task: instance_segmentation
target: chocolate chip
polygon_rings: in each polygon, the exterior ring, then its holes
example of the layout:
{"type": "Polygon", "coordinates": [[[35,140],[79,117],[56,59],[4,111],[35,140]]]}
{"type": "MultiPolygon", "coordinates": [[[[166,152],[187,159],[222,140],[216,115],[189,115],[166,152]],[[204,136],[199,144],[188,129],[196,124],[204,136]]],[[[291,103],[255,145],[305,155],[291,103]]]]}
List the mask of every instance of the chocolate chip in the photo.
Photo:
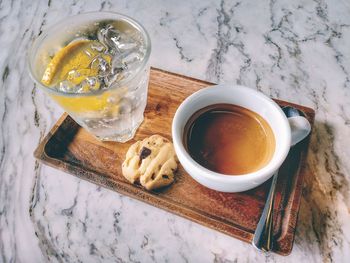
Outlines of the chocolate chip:
{"type": "Polygon", "coordinates": [[[155,178],[155,173],[152,173],[151,178],[153,181],[155,178]]]}
{"type": "Polygon", "coordinates": [[[167,179],[169,179],[169,176],[164,174],[163,173],[162,178],[167,179]]]}
{"type": "Polygon", "coordinates": [[[151,150],[150,149],[146,147],[142,147],[142,148],[139,155],[141,160],[146,158],[151,154],[151,150]]]}

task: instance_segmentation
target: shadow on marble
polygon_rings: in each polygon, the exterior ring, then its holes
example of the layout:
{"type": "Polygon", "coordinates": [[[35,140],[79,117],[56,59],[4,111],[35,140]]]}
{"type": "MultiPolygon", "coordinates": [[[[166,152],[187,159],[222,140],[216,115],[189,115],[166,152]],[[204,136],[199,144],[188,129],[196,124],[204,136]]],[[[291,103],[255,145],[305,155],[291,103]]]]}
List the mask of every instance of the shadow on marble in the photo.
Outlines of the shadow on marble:
{"type": "Polygon", "coordinates": [[[345,174],[341,169],[342,166],[341,161],[335,149],[336,136],[334,132],[334,127],[328,123],[315,121],[308,154],[308,164],[309,176],[305,177],[296,237],[295,244],[301,247],[305,247],[316,246],[322,256],[324,262],[331,262],[336,249],[341,249],[343,241],[342,236],[343,236],[338,206],[339,198],[343,198],[346,206],[348,208],[345,212],[349,213],[349,196],[350,190],[348,181],[345,174]]]}

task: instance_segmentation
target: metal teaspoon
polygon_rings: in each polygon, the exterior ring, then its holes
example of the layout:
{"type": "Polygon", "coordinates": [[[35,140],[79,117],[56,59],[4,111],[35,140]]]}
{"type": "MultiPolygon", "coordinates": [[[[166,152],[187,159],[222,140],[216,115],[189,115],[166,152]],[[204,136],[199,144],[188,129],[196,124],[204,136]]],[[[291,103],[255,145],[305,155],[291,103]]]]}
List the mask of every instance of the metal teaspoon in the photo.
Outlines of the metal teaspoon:
{"type": "MultiPolygon", "coordinates": [[[[273,176],[271,185],[264,209],[261,216],[255,231],[252,242],[252,245],[259,250],[266,252],[270,251],[272,249],[273,239],[273,211],[275,195],[276,188],[278,176],[278,169],[273,176]]],[[[301,141],[309,134],[311,130],[311,126],[306,118],[302,117],[304,114],[295,108],[290,106],[287,106],[282,108],[290,123],[291,129],[295,129],[295,132],[292,132],[292,140],[291,147],[301,141]]]]}

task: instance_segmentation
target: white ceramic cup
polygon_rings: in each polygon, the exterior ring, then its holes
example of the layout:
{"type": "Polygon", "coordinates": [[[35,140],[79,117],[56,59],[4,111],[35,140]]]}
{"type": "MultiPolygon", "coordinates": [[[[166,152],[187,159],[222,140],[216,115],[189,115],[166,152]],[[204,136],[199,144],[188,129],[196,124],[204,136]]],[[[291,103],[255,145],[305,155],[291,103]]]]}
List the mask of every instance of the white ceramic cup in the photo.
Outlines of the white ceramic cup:
{"type": "Polygon", "coordinates": [[[287,156],[291,146],[297,142],[301,127],[310,124],[305,118],[300,116],[294,117],[289,120],[279,106],[272,100],[260,92],[241,86],[223,84],[205,88],[193,94],[184,100],[177,110],[172,123],[172,136],[175,150],[180,162],[189,175],[201,184],[211,189],[224,192],[239,192],[251,189],[261,184],[269,179],[279,168],[287,156]],[[202,166],[195,161],[186,150],[183,143],[184,129],[187,122],[192,115],[199,110],[207,106],[221,103],[225,103],[237,105],[248,109],[257,113],[265,119],[272,129],[275,137],[275,150],[273,155],[268,164],[255,172],[234,176],[222,174],[212,171],[202,166]]]}

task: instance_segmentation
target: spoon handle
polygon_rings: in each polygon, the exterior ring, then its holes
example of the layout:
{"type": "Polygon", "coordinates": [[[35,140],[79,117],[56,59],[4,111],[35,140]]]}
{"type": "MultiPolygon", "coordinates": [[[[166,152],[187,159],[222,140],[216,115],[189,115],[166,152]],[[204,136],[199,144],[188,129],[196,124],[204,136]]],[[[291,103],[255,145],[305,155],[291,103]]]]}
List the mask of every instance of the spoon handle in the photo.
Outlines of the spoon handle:
{"type": "Polygon", "coordinates": [[[277,182],[278,175],[278,171],[276,171],[273,177],[269,193],[266,202],[265,206],[259,221],[253,237],[252,243],[254,247],[260,250],[267,252],[272,249],[273,235],[273,215],[274,199],[277,182]]]}
{"type": "MultiPolygon", "coordinates": [[[[278,175],[278,169],[273,176],[271,185],[264,209],[261,216],[254,234],[252,242],[252,245],[259,250],[267,252],[271,250],[273,245],[273,211],[275,194],[278,175]]],[[[282,108],[283,111],[288,119],[289,122],[292,129],[292,139],[291,146],[293,146],[305,138],[309,134],[311,130],[311,126],[308,120],[304,117],[305,115],[304,113],[291,106],[287,106],[282,108]]]]}

